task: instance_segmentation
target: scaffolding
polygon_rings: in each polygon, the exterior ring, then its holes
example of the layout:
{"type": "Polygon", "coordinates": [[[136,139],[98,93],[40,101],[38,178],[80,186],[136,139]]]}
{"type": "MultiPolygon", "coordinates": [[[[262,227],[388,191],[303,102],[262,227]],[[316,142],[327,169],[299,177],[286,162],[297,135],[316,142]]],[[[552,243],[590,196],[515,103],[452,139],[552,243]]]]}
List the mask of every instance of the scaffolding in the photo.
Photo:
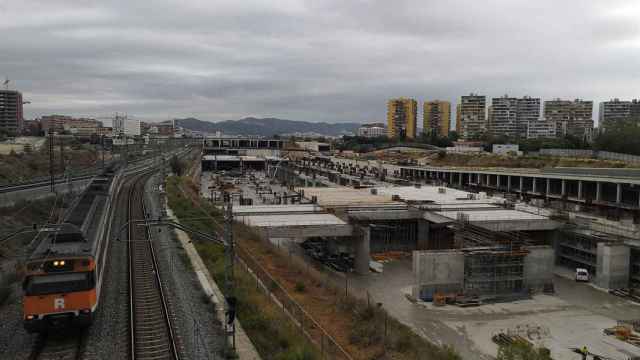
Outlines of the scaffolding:
{"type": "Polygon", "coordinates": [[[519,250],[524,246],[539,245],[527,234],[520,231],[514,231],[506,232],[489,230],[479,226],[471,224],[468,219],[468,215],[459,213],[457,220],[453,226],[455,232],[455,236],[454,240],[457,248],[462,249],[473,247],[498,247],[504,250],[513,251],[519,250]]]}
{"type": "Polygon", "coordinates": [[[508,232],[493,231],[471,224],[465,214],[459,214],[457,221],[453,224],[456,245],[464,254],[464,283],[463,287],[465,296],[477,296],[485,298],[510,297],[517,297],[526,294],[525,283],[524,260],[529,251],[525,249],[525,246],[537,244],[526,234],[518,231],[508,232]]]}
{"type": "Polygon", "coordinates": [[[499,249],[468,249],[463,251],[465,252],[465,262],[464,291],[465,295],[476,296],[521,295],[525,290],[524,285],[524,258],[529,252],[525,250],[512,251],[499,249]]]}

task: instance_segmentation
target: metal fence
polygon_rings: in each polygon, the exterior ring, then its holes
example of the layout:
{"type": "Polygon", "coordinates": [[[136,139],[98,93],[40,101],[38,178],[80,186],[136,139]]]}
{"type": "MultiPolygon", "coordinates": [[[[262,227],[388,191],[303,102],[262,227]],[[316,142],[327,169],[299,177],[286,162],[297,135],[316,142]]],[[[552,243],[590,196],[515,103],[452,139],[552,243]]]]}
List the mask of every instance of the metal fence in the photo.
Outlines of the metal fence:
{"type": "Polygon", "coordinates": [[[264,268],[250,253],[240,246],[236,246],[236,251],[238,255],[238,264],[256,281],[256,288],[260,290],[263,295],[281,309],[283,313],[291,319],[294,324],[308,340],[318,348],[323,359],[342,359],[351,360],[353,359],[341,345],[294,299],[288,293],[264,268]]]}

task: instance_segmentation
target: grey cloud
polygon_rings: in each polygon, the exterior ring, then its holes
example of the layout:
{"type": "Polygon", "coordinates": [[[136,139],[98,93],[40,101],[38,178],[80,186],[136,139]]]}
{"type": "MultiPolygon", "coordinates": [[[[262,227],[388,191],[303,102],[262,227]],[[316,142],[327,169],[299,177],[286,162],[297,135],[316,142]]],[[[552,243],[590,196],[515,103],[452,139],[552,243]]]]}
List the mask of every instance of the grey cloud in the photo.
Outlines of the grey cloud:
{"type": "Polygon", "coordinates": [[[589,0],[547,1],[499,0],[484,1],[458,0],[444,2],[411,0],[387,1],[296,1],[251,1],[161,0],[157,1],[27,0],[12,2],[0,0],[0,73],[8,75],[31,102],[26,111],[28,117],[55,112],[96,116],[118,111],[149,119],[164,119],[174,116],[193,116],[213,120],[253,116],[274,116],[316,121],[371,121],[384,119],[386,98],[407,95],[419,99],[438,98],[456,102],[459,96],[473,91],[496,97],[503,94],[592,99],[597,102],[613,97],[639,97],[637,64],[640,59],[640,8],[634,0],[606,1],[589,0]]]}

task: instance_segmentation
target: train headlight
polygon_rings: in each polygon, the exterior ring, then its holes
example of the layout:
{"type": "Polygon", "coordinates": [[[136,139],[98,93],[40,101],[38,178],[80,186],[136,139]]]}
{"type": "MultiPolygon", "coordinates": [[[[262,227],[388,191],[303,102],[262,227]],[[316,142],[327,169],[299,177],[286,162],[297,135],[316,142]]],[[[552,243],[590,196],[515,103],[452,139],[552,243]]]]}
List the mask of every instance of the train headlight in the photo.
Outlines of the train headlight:
{"type": "Polygon", "coordinates": [[[28,320],[32,320],[36,318],[36,315],[27,315],[26,318],[28,320]]]}
{"type": "Polygon", "coordinates": [[[59,266],[60,261],[59,263],[59,261],[54,261],[53,264],[55,266],[59,266]]]}

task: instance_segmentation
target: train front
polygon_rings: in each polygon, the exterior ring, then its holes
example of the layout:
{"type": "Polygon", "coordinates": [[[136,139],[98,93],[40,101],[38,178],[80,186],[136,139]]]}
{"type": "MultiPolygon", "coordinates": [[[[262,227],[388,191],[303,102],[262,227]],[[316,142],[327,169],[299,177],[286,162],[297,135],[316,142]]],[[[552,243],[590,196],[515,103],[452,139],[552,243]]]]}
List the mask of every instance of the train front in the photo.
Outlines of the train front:
{"type": "Polygon", "coordinates": [[[26,265],[26,275],[23,282],[23,290],[24,328],[30,332],[45,332],[54,329],[89,326],[93,320],[93,313],[96,308],[96,288],[95,263],[92,256],[77,257],[63,256],[58,257],[52,256],[39,259],[31,259],[26,265]]]}

